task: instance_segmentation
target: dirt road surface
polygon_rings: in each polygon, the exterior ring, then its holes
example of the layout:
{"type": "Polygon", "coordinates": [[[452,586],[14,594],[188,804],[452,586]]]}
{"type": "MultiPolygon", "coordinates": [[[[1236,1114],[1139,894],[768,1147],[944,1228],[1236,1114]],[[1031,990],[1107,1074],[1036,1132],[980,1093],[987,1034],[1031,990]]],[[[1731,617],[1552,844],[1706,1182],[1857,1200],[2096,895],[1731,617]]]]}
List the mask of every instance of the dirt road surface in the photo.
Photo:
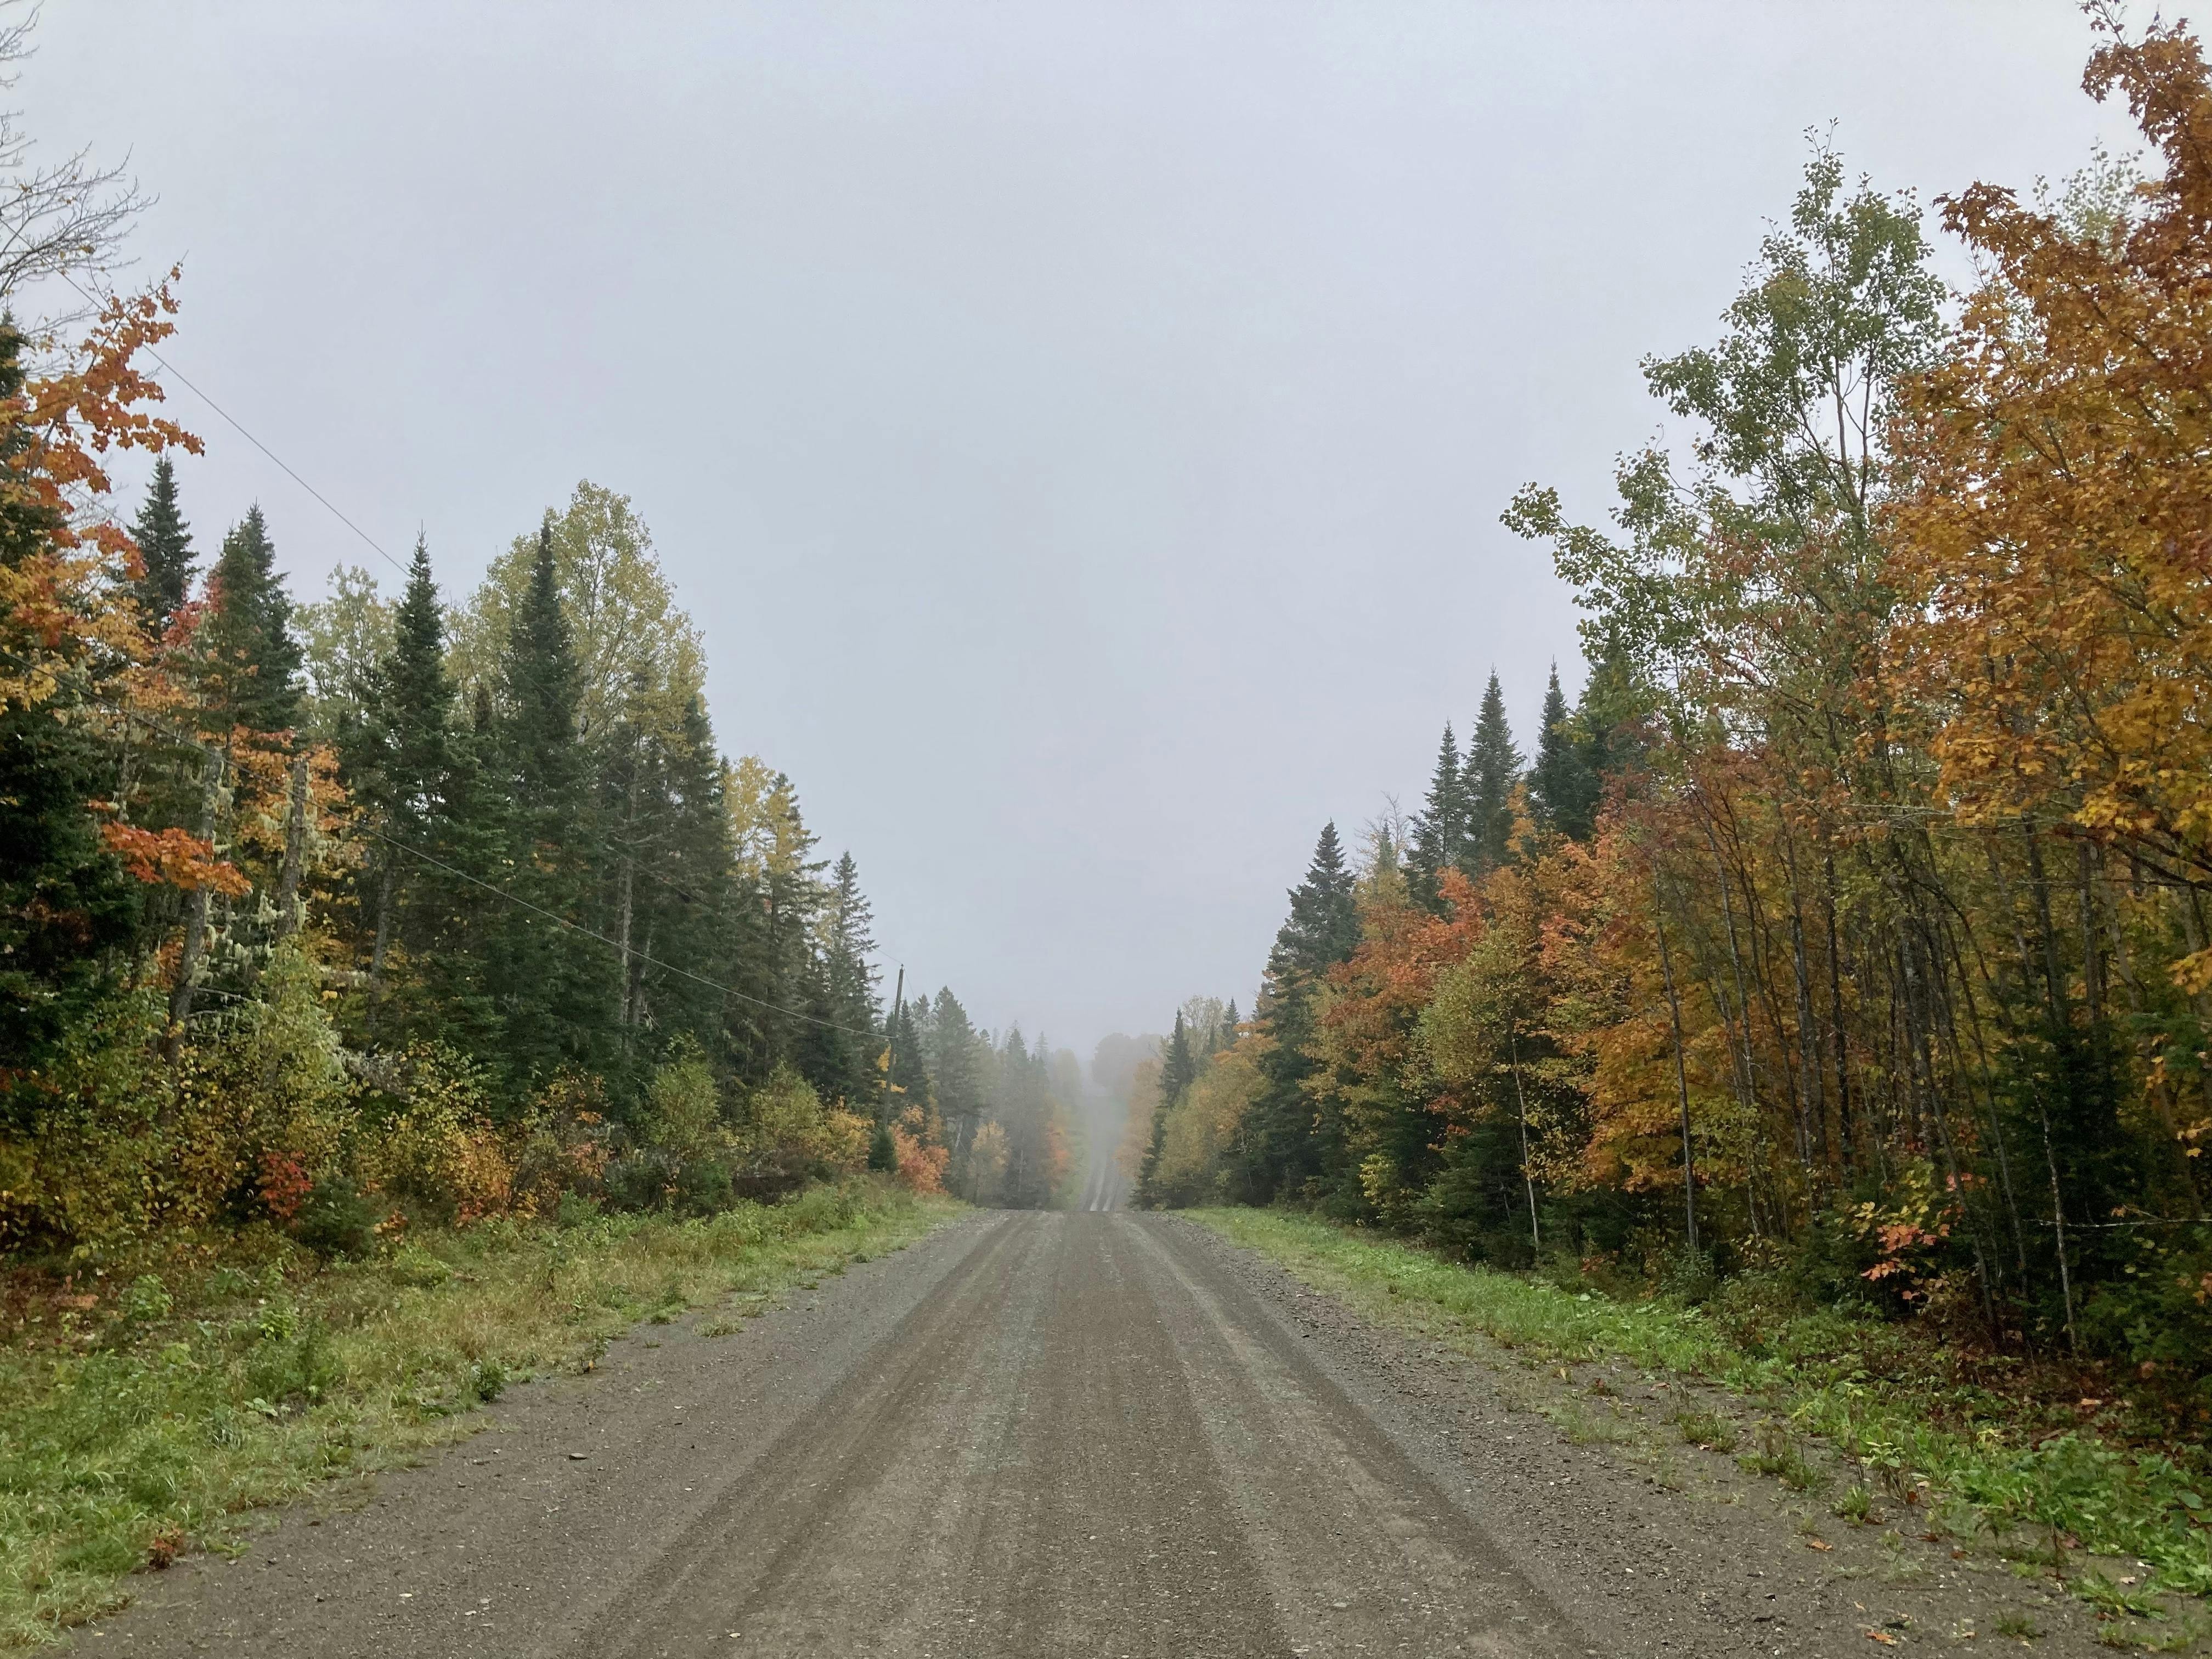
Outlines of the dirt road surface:
{"type": "Polygon", "coordinates": [[[497,1407],[490,1431],[380,1485],[363,1507],[295,1510],[236,1562],[206,1558],[142,1580],[139,1602],[75,1638],[97,1655],[372,1656],[787,1656],[1858,1655],[1882,1645],[1947,1647],[1978,1618],[1982,1648],[1999,1640],[1994,1614],[2033,1602],[2047,1654],[2090,1650],[2080,1613],[1998,1571],[1913,1544],[1938,1565],[1887,1574],[1809,1550],[1776,1501],[1677,1492],[1507,1403],[1478,1366],[1368,1325],[1199,1228],[1170,1218],[1090,1212],[975,1214],[892,1256],[859,1266],[723,1337],[662,1327],[616,1345],[592,1376],[532,1385],[497,1407]]]}

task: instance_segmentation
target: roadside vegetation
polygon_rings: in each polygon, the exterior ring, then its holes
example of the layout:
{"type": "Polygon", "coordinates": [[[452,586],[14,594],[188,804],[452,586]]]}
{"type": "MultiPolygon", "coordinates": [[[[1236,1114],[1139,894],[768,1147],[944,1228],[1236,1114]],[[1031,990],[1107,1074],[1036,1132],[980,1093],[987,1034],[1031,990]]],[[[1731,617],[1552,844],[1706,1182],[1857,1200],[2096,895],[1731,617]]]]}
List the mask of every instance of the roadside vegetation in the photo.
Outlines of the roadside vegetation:
{"type": "Polygon", "coordinates": [[[2204,1526],[2212,1465],[2202,1443],[2162,1444],[2136,1432],[2124,1403],[2079,1400],[2069,1372],[2046,1372],[1930,1341],[1925,1333],[1871,1313],[1814,1305],[1772,1276],[1745,1275],[1719,1285],[1638,1295],[1574,1273],[1514,1273],[1450,1260],[1438,1252],[1304,1213],[1218,1207],[1188,1213],[1232,1242],[1271,1257],[1304,1281],[1381,1322],[1462,1340],[1472,1333],[1528,1361],[1571,1365],[1617,1360],[1660,1378],[1693,1379],[1740,1398],[1747,1411],[1699,1409],[1686,1400],[1672,1423],[1686,1443],[1735,1455],[1741,1468],[1778,1480],[1846,1525],[1889,1525],[1997,1551],[2029,1573],[2059,1576],[2103,1610],[2142,1620],[2114,1632],[2146,1644],[2203,1630],[2202,1622],[2171,1621],[2161,1597],[2212,1595],[2212,1535],[2204,1526]],[[2124,1562],[2114,1573],[2085,1569],[2081,1556],[2124,1562]]]}
{"type": "MultiPolygon", "coordinates": [[[[50,165],[0,116],[0,1632],[21,1641],[100,1604],[118,1573],[227,1534],[226,1515],[451,1432],[455,1415],[518,1376],[572,1361],[623,1321],[792,1275],[913,1236],[948,1200],[1041,1206],[1071,1185],[1074,1060],[1019,1033],[977,1030],[954,994],[884,986],[855,859],[819,857],[791,780],[759,757],[726,750],[707,711],[704,649],[629,499],[588,481],[542,510],[526,503],[471,592],[441,590],[427,537],[383,573],[340,567],[319,599],[295,595],[279,564],[280,514],[228,501],[219,534],[195,514],[190,458],[204,448],[162,387],[157,354],[179,325],[181,274],[119,290],[143,196],[73,148],[50,165]]],[[[0,81],[26,70],[36,9],[0,0],[0,81]]],[[[403,503],[351,503],[371,524],[413,516],[403,503]]]]}
{"type": "Polygon", "coordinates": [[[724,1304],[710,1330],[768,1307],[786,1287],[907,1245],[960,1208],[877,1175],[814,1186],[775,1204],[740,1202],[706,1217],[611,1212],[573,1199],[553,1224],[500,1218],[461,1229],[428,1230],[366,1260],[326,1263],[273,1227],[245,1230],[212,1253],[168,1256],[158,1269],[95,1271],[65,1288],[24,1274],[9,1280],[0,1340],[0,1645],[33,1645],[128,1597],[124,1576],[194,1548],[222,1548],[251,1531],[249,1511],[386,1465],[483,1426],[476,1408],[528,1378],[587,1366],[606,1340],[633,1324],[724,1304]]]}
{"type": "Polygon", "coordinates": [[[1251,1017],[1198,998],[1128,1082],[1138,1200],[1153,1206],[1281,1205],[1414,1240],[1454,1261],[1617,1289],[1620,1301],[1567,1306],[1514,1279],[1455,1279],[1558,1326],[1691,1348],[1715,1376],[1768,1363],[1841,1370],[1790,1407],[1851,1445],[1880,1443],[1990,1515],[2038,1515],[2157,1557],[2169,1583],[2203,1589],[2202,1447],[2212,1435],[2212,81],[2193,33],[2090,6],[2099,38],[2084,88],[2131,112],[2145,148],[2024,193],[1978,184],[1935,203],[1878,191],[1817,142],[1799,194],[1763,235],[1716,343],[1642,365],[1680,445],[1625,457],[1609,526],[1578,523],[1554,492],[1530,485],[1507,508],[1507,526],[1547,544],[1583,609],[1587,675],[1573,705],[1555,678],[1525,758],[1493,673],[1463,751],[1449,727],[1419,813],[1377,821],[1358,848],[1326,826],[1269,957],[1251,1017]],[[1773,1311],[1754,1344],[1718,1352],[1715,1312],[1743,1301],[1773,1311]],[[1962,289],[1938,275],[1936,234],[1966,254],[1962,289]]]}

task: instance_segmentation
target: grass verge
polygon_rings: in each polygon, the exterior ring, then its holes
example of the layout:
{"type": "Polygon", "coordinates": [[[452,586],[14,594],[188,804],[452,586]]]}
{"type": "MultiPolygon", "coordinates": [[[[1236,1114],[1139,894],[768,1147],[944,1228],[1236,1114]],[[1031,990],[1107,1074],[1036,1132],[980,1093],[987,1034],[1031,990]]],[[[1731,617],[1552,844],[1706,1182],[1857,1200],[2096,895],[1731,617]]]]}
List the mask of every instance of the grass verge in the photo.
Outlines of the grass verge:
{"type": "MultiPolygon", "coordinates": [[[[1443,1334],[1471,1331],[1545,1362],[1624,1361],[1646,1371],[1702,1379],[1784,1418],[1792,1431],[1824,1442],[1867,1484],[1844,1505],[1866,1512],[1876,1491],[1887,1508],[1914,1515],[1926,1530],[1985,1534],[2002,1547],[2063,1571],[2068,1549],[2142,1563],[2138,1602],[2160,1589],[2197,1598],[2212,1593],[2212,1514],[2200,1461],[2115,1445],[2025,1413],[2018,1400],[1955,1379],[1932,1354],[1915,1363],[1896,1328],[1840,1310],[1770,1308],[1756,1321],[1662,1298],[1631,1302],[1527,1277],[1452,1263],[1417,1248],[1292,1212],[1218,1208],[1182,1212],[1230,1240],[1272,1258],[1304,1282],[1381,1322],[1443,1334]]],[[[1685,1438],[1734,1447],[1733,1433],[1702,1422],[1684,1426],[1685,1438]]]]}
{"type": "Polygon", "coordinates": [[[290,1499],[334,1477],[371,1472],[482,1426],[471,1413],[514,1381],[587,1364],[608,1340],[641,1320],[661,1320],[739,1291],[769,1296],[811,1275],[905,1246],[959,1209],[871,1177],[813,1188],[772,1206],[745,1203],[702,1220],[648,1216],[589,1217],[571,1226],[495,1222],[416,1239],[374,1261],[325,1267],[286,1246],[140,1276],[107,1293],[19,1300],[15,1328],[0,1347],[0,1647],[33,1646],[127,1599],[124,1576],[191,1547],[225,1547],[242,1532],[242,1511],[290,1499]]]}

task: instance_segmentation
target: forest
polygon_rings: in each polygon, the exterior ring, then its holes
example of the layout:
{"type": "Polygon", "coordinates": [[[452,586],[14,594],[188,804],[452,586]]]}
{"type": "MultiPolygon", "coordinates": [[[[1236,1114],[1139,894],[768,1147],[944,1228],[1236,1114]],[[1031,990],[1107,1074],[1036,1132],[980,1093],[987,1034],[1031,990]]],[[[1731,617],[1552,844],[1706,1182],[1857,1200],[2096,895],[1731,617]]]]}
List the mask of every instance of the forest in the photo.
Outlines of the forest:
{"type": "Polygon", "coordinates": [[[2197,1443],[2212,1415],[2212,88],[2197,38],[2179,24],[2125,35],[2094,7],[2103,33],[2084,86],[2129,109],[2147,147],[2141,161],[2098,154],[2070,181],[2024,191],[1981,183],[1935,202],[1941,242],[1912,197],[1881,191],[1818,139],[1787,216],[1770,223],[1713,345],[1644,360],[1642,375],[1681,440],[1622,456],[1609,525],[1581,522],[1554,489],[1530,484],[1504,508],[1504,526],[1547,550],[1582,609],[1583,689],[1571,707],[1556,672],[1526,753],[1492,675],[1464,750],[1448,725],[1418,813],[1372,823],[1356,846],[1327,824],[1269,955],[1251,1017],[1195,1001],[1134,1079],[1130,1163],[1146,1205],[1286,1204],[1413,1237],[1462,1259],[1698,1303],[1733,1280],[1919,1328],[1962,1353],[2090,1370],[2081,1407],[2197,1443]]]}
{"type": "Polygon", "coordinates": [[[44,252],[0,270],[9,291],[76,289],[87,302],[52,322],[0,326],[0,1261],[88,1278],[190,1244],[260,1237],[331,1260],[369,1252],[413,1228],[630,1210],[700,1215],[864,1167],[986,1204],[1048,1205],[1075,1181],[1069,1116],[1081,1085],[1073,1055],[976,1028],[954,992],[885,997],[855,859],[819,857],[791,781],[759,757],[726,755],[706,712],[704,651],[629,499],[588,482],[514,538],[465,599],[441,592],[423,540],[388,594],[366,569],[340,568],[323,599],[297,600],[280,574],[275,518],[256,504],[216,537],[195,522],[174,461],[203,447],[165,400],[157,353],[178,324],[178,273],[140,292],[93,295],[84,287],[128,230],[131,200],[75,158],[17,194],[11,245],[44,252]],[[151,458],[143,498],[118,500],[122,458],[151,458]]]}

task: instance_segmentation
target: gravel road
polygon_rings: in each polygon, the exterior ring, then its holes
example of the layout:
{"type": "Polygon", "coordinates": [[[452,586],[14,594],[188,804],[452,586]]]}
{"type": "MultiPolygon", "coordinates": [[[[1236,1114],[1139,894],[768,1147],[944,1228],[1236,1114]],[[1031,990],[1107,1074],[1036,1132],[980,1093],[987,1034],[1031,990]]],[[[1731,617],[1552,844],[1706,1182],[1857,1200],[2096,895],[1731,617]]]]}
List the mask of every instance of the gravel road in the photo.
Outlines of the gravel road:
{"type": "Polygon", "coordinates": [[[1869,1645],[1942,1645],[1974,1620],[2032,1606],[2048,1654],[2091,1650],[2080,1613],[1998,1571],[1949,1561],[1904,1572],[1809,1552],[1779,1505],[1759,1494],[1673,1492],[1601,1448],[1571,1445],[1466,1360],[1372,1327],[1200,1229],[1170,1218],[1092,1212],[975,1214],[892,1256],[855,1267],[723,1337],[661,1327],[616,1345],[592,1376],[531,1385],[496,1408],[491,1431],[380,1486],[361,1507],[293,1510],[234,1563],[205,1558],[142,1581],[138,1603],[76,1638],[99,1655],[379,1656],[690,1656],[1867,1655],[1869,1645]]]}

